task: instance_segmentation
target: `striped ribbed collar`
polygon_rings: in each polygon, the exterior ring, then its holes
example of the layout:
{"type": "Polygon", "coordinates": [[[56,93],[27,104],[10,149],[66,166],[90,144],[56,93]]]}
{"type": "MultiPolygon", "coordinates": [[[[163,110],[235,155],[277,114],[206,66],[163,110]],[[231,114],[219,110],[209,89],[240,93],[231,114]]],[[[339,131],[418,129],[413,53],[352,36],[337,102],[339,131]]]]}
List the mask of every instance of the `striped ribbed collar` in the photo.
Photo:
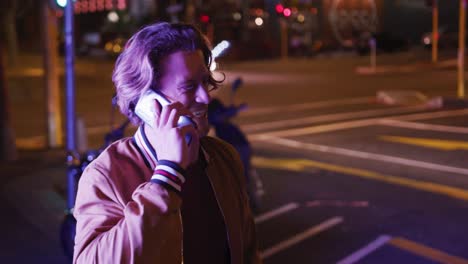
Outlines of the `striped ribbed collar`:
{"type": "Polygon", "coordinates": [[[134,135],[133,139],[137,146],[146,163],[149,168],[154,170],[157,164],[157,155],[154,149],[150,143],[145,133],[144,132],[144,125],[143,125],[139,127],[134,135]]]}
{"type": "MultiPolygon", "coordinates": [[[[154,170],[157,164],[157,156],[156,152],[150,143],[144,131],[145,127],[142,124],[137,130],[133,136],[133,140],[136,144],[136,145],[146,164],[150,169],[154,170]]],[[[202,147],[201,148],[201,153],[203,153],[204,158],[207,163],[209,163],[210,159],[208,154],[206,150],[202,147]]]]}

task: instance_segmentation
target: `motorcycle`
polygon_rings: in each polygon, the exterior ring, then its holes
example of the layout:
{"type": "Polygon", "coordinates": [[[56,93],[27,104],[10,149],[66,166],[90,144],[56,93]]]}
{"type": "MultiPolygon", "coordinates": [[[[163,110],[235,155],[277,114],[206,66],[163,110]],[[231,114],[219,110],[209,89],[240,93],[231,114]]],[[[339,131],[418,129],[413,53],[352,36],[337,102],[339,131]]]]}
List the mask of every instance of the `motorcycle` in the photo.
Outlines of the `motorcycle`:
{"type": "MultiPolygon", "coordinates": [[[[247,104],[244,103],[239,105],[232,104],[228,106],[224,105],[219,99],[214,98],[210,102],[208,108],[208,120],[210,124],[214,129],[216,137],[217,137],[231,144],[236,149],[239,154],[244,167],[244,174],[246,178],[247,190],[251,209],[254,213],[258,213],[261,207],[261,203],[262,197],[265,193],[262,180],[256,170],[251,164],[251,160],[253,153],[252,148],[246,136],[237,125],[232,122],[232,119],[238,115],[238,113],[247,109],[247,104]]],[[[237,78],[232,84],[232,96],[242,84],[243,82],[241,78],[237,78]]]]}

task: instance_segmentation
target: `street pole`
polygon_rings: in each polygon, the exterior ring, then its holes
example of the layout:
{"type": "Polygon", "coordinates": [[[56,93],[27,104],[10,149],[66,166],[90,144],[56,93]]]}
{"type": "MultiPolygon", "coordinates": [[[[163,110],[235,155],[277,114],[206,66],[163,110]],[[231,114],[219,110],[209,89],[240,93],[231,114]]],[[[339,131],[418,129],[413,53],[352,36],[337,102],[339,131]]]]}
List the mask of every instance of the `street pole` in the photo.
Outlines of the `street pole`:
{"type": "Polygon", "coordinates": [[[369,40],[370,50],[371,48],[370,57],[370,62],[372,71],[376,72],[376,68],[377,60],[376,62],[377,50],[377,42],[375,38],[374,37],[370,37],[372,38],[369,40]]]}
{"type": "Polygon", "coordinates": [[[281,45],[281,57],[284,61],[285,60],[288,58],[288,34],[287,23],[285,19],[283,18],[278,18],[280,19],[281,45]]]}
{"type": "Polygon", "coordinates": [[[0,161],[11,161],[17,159],[17,153],[15,143],[15,139],[12,126],[11,125],[9,111],[8,95],[5,75],[3,53],[3,49],[2,40],[0,40],[0,161]]]}
{"type": "Polygon", "coordinates": [[[460,0],[460,4],[459,27],[459,40],[458,63],[458,87],[457,92],[458,98],[465,98],[465,88],[464,71],[465,65],[464,67],[465,61],[465,39],[466,31],[465,33],[466,24],[465,26],[466,20],[466,8],[467,0],[460,0]]]}
{"type": "Polygon", "coordinates": [[[432,6],[433,12],[433,16],[432,23],[433,21],[432,40],[432,62],[435,63],[438,61],[438,40],[439,36],[438,25],[439,9],[438,8],[438,0],[431,0],[433,1],[432,6]]]}
{"type": "Polygon", "coordinates": [[[79,169],[80,158],[76,150],[76,124],[75,101],[75,85],[74,62],[75,57],[74,50],[74,20],[73,1],[68,0],[64,12],[64,22],[65,44],[65,61],[66,93],[66,125],[67,139],[66,143],[67,151],[67,160],[68,164],[67,173],[67,206],[70,212],[73,209],[75,202],[77,180],[80,172],[79,169]]]}
{"type": "Polygon", "coordinates": [[[42,0],[42,10],[43,29],[42,33],[43,51],[44,78],[46,90],[46,106],[48,130],[47,137],[48,147],[55,148],[63,146],[62,119],[61,109],[58,70],[58,51],[57,38],[58,34],[57,29],[57,19],[49,7],[49,0],[42,0]]]}

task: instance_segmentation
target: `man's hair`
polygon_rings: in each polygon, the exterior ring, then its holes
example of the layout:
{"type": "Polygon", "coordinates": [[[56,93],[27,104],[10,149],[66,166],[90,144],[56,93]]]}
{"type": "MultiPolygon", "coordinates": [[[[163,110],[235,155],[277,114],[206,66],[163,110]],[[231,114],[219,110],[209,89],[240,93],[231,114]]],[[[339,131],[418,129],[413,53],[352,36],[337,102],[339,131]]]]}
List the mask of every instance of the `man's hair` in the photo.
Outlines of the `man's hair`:
{"type": "MultiPolygon", "coordinates": [[[[133,124],[139,125],[142,121],[134,112],[135,106],[140,96],[149,89],[156,89],[155,85],[161,76],[160,62],[163,58],[173,53],[181,51],[193,51],[200,50],[203,54],[204,62],[209,70],[212,60],[212,56],[208,41],[201,32],[191,25],[185,24],[175,24],[164,22],[159,22],[144,27],[132,36],[128,41],[123,51],[117,59],[113,73],[112,79],[116,89],[117,95],[117,103],[122,113],[128,117],[133,124]]],[[[209,85],[216,88],[220,81],[216,81],[210,74],[209,85]]]]}

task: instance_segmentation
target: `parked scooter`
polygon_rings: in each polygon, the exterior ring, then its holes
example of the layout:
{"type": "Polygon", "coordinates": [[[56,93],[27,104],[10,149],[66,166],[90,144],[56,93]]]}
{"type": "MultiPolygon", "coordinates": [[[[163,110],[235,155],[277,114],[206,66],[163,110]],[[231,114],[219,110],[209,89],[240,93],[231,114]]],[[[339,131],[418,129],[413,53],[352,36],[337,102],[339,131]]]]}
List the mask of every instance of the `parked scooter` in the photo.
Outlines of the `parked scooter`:
{"type": "MultiPolygon", "coordinates": [[[[208,119],[210,124],[214,129],[217,137],[231,144],[238,152],[243,163],[247,186],[247,190],[249,197],[251,209],[255,213],[259,212],[261,205],[261,199],[265,192],[263,187],[263,183],[256,170],[251,163],[251,159],[253,154],[251,146],[245,134],[240,129],[240,128],[231,121],[239,112],[247,109],[247,104],[234,105],[226,106],[219,99],[213,98],[209,104],[208,109],[208,119]]],[[[234,95],[237,90],[242,84],[242,78],[237,78],[232,85],[232,95],[234,95]]]]}
{"type": "MultiPolygon", "coordinates": [[[[99,149],[93,150],[88,150],[87,152],[80,154],[76,153],[68,156],[67,176],[72,178],[71,182],[75,184],[68,191],[68,201],[75,201],[78,182],[84,170],[93,160],[97,158],[104,149],[114,142],[124,137],[125,131],[130,122],[128,119],[122,123],[119,127],[113,128],[114,118],[114,113],[116,106],[115,97],[112,102],[111,123],[111,131],[104,136],[104,143],[99,149]]],[[[66,256],[72,259],[73,256],[74,240],[76,233],[76,220],[73,215],[73,205],[69,205],[67,209],[61,226],[60,233],[61,244],[66,256]]]]}

